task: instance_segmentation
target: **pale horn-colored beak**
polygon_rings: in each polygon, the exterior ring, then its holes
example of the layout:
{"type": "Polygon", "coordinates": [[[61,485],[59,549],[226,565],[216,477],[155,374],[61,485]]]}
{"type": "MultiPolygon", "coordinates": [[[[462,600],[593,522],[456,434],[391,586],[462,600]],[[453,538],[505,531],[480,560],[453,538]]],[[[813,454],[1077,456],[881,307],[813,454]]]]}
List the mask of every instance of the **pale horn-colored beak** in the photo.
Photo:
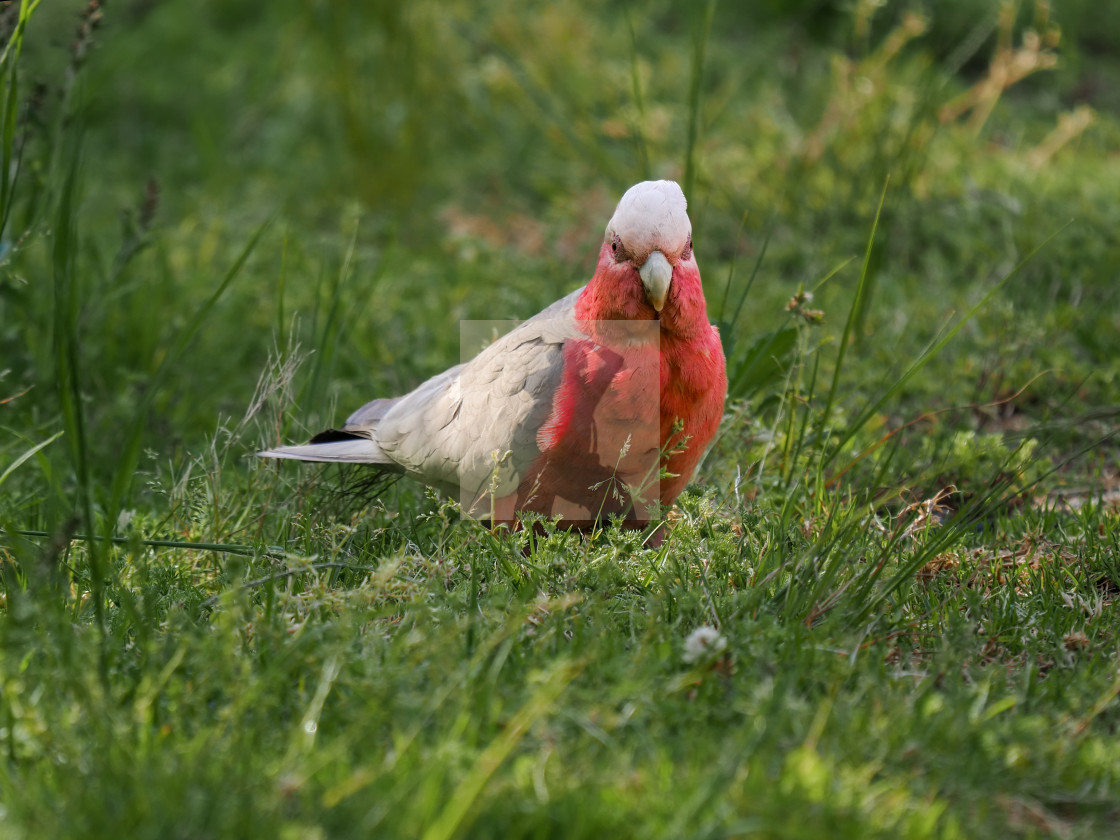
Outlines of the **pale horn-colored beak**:
{"type": "Polygon", "coordinates": [[[639,271],[647,298],[657,312],[661,311],[667,298],[672,277],[672,267],[661,251],[656,250],[651,252],[639,271]]]}

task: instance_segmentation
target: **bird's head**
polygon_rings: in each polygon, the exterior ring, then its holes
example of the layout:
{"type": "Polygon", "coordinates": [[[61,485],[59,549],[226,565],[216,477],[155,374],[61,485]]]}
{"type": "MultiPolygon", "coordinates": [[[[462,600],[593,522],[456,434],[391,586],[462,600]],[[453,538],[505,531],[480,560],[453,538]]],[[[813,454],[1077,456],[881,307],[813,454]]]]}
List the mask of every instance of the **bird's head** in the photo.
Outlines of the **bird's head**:
{"type": "Polygon", "coordinates": [[[676,182],[662,180],[637,183],[624,194],[607,226],[595,273],[584,295],[586,300],[581,317],[604,320],[661,320],[663,329],[683,328],[696,318],[695,308],[698,301],[700,317],[707,321],[699,275],[692,249],[691,224],[686,211],[687,203],[680,186],[676,182]]]}

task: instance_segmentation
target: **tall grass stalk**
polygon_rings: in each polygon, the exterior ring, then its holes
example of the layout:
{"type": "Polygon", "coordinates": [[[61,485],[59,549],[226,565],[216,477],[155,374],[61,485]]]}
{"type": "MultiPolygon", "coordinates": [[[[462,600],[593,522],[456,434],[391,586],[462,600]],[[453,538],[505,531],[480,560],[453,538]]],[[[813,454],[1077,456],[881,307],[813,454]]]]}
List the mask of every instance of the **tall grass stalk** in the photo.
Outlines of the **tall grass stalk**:
{"type": "Polygon", "coordinates": [[[874,244],[880,218],[886,198],[889,181],[889,175],[884,184],[872,225],[860,273],[840,341],[832,379],[826,399],[821,425],[827,426],[834,406],[845,359],[852,337],[853,328],[863,307],[862,303],[869,277],[869,272],[874,244]]]}
{"type": "Polygon", "coordinates": [[[717,0],[707,0],[697,13],[699,18],[695,25],[693,36],[688,103],[688,117],[683,180],[682,186],[686,196],[693,196],[696,179],[697,155],[697,147],[699,142],[705,59],[717,0]]]}
{"type": "Polygon", "coordinates": [[[649,180],[652,176],[649,155],[645,138],[645,130],[646,114],[644,98],[642,92],[642,84],[639,59],[638,38],[634,25],[631,7],[628,3],[625,7],[626,21],[630,36],[630,67],[632,90],[636,115],[633,131],[638,160],[640,180],[649,180]]]}
{"type": "MultiPolygon", "coordinates": [[[[63,428],[67,439],[76,481],[80,519],[87,533],[94,533],[97,529],[94,513],[95,482],[91,473],[79,348],[80,342],[78,319],[82,298],[79,275],[76,268],[76,257],[78,250],[75,196],[81,157],[81,136],[76,133],[68,148],[69,156],[59,189],[53,229],[52,256],[54,300],[54,355],[63,428]]],[[[106,633],[105,598],[108,570],[107,560],[100,543],[89,544],[88,552],[92,599],[96,626],[103,639],[106,633]]],[[[108,680],[106,652],[103,644],[99,660],[102,679],[108,680]]]]}
{"type": "Polygon", "coordinates": [[[349,285],[352,275],[353,257],[358,237],[358,226],[356,222],[350,242],[339,270],[333,276],[327,294],[323,293],[325,278],[321,278],[316,297],[316,309],[313,320],[317,330],[313,346],[318,348],[312,360],[312,372],[306,394],[308,403],[315,404],[324,400],[325,383],[329,379],[342,335],[348,321],[354,314],[350,299],[353,293],[349,285]],[[325,315],[319,316],[324,309],[325,315]]]}
{"type": "Polygon", "coordinates": [[[16,134],[18,122],[19,98],[18,68],[26,26],[41,0],[21,0],[16,27],[0,58],[0,98],[3,102],[2,113],[3,122],[0,126],[0,237],[4,237],[10,216],[20,165],[19,150],[15,148],[16,134]]]}

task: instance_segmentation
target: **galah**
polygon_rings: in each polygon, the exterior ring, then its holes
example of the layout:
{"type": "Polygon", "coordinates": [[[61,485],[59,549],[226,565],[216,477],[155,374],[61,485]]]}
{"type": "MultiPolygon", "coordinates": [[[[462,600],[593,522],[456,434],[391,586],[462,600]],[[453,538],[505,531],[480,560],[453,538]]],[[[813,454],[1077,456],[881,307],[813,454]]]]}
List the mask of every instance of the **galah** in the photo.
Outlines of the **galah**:
{"type": "Polygon", "coordinates": [[[624,194],[608,224],[591,281],[488,345],[471,360],[438,374],[403,396],[373,400],[352,414],[341,429],[323,431],[305,445],[284,446],[257,453],[263,457],[364,464],[385,472],[406,475],[460,499],[464,512],[497,522],[514,523],[522,512],[540,513],[566,527],[588,528],[613,516],[639,528],[676,499],[689,480],[721,420],[727,387],[725,360],[717,328],[709,324],[683,191],[674,181],[637,183],[624,194]]]}

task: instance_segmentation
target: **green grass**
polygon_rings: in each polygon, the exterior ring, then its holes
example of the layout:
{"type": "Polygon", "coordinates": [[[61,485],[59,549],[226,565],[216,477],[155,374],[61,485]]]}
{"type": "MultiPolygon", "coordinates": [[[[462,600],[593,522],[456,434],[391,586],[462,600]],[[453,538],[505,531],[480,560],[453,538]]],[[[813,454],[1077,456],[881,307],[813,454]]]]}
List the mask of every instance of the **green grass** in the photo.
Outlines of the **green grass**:
{"type": "Polygon", "coordinates": [[[1111,837],[1120,815],[1120,513],[1116,502],[1120,376],[1118,16],[1096,5],[977,2],[908,3],[618,4],[565,0],[529,14],[508,3],[107,3],[99,20],[75,0],[0,11],[9,44],[0,68],[0,837],[1111,837]],[[647,175],[687,182],[698,258],[727,353],[731,391],[725,422],[660,547],[612,527],[590,536],[492,532],[409,482],[354,495],[360,475],[255,460],[259,447],[305,438],[371,397],[401,392],[458,360],[460,319],[527,317],[588,278],[604,223],[623,189],[647,175]],[[986,99],[984,80],[1010,56],[1038,70],[986,99]],[[694,659],[688,639],[698,627],[717,627],[727,646],[694,659]]]}

